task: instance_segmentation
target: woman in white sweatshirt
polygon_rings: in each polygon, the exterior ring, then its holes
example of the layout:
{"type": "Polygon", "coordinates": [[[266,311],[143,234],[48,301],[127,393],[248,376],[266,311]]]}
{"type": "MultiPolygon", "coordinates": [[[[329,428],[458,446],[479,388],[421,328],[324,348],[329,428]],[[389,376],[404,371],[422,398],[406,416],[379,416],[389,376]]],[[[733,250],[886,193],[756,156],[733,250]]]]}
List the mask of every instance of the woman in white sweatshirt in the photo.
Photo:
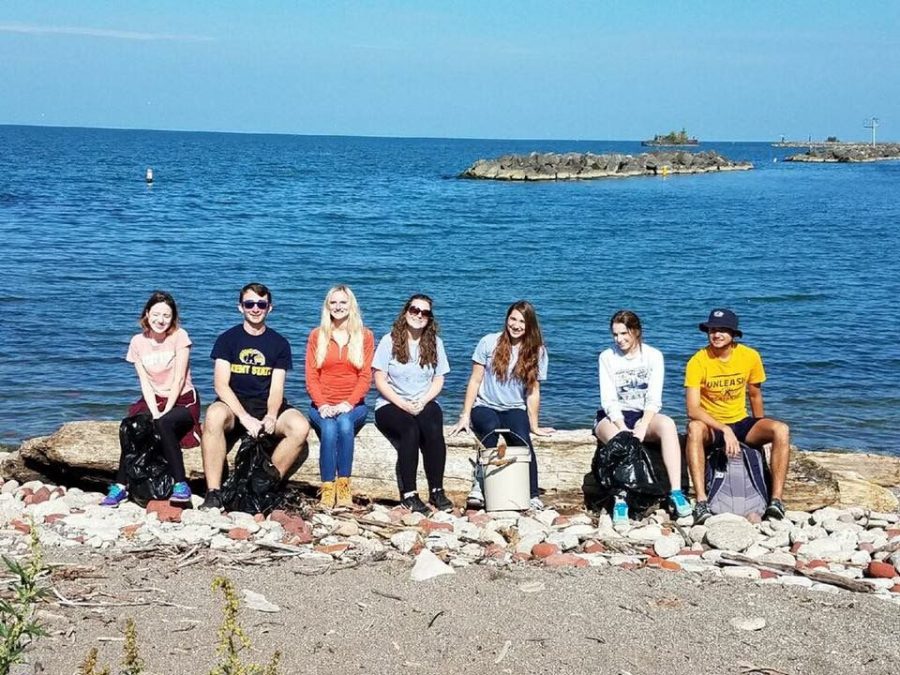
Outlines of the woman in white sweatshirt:
{"type": "MultiPolygon", "coordinates": [[[[691,515],[691,508],[681,489],[681,451],[676,425],[670,417],[661,414],[664,373],[664,359],[660,351],[642,342],[642,329],[640,319],[634,312],[622,310],[615,313],[609,323],[615,346],[602,351],[599,358],[599,379],[601,407],[597,414],[594,433],[603,444],[622,431],[631,432],[639,441],[652,440],[661,442],[663,458],[671,487],[669,499],[677,518],[691,515]]],[[[620,494],[615,500],[612,519],[617,523],[628,522],[628,505],[620,494]]]]}

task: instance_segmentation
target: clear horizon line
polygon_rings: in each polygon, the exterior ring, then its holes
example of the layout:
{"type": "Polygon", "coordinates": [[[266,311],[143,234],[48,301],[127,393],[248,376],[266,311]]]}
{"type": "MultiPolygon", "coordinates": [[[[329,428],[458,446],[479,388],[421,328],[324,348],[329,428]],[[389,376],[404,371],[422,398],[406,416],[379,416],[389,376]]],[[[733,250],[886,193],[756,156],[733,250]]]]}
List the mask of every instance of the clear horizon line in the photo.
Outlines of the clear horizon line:
{"type": "MultiPolygon", "coordinates": [[[[263,135],[317,137],[429,140],[503,141],[557,141],[590,142],[605,141],[638,143],[650,139],[600,138],[548,138],[457,136],[402,135],[390,134],[377,135],[369,134],[335,133],[309,133],[274,131],[249,131],[167,128],[119,127],[55,124],[0,123],[0,127],[17,127],[119,131],[141,131],[165,133],[196,133],[246,135],[263,135]]],[[[781,134],[772,139],[715,139],[701,140],[698,144],[723,143],[772,143],[779,142],[781,134]]],[[[870,144],[870,141],[862,140],[840,141],[848,143],[870,144]]],[[[787,142],[806,144],[805,139],[786,139],[787,142]]],[[[894,141],[882,140],[878,143],[891,143],[894,141]]],[[[826,141],[814,139],[814,143],[826,141]]]]}

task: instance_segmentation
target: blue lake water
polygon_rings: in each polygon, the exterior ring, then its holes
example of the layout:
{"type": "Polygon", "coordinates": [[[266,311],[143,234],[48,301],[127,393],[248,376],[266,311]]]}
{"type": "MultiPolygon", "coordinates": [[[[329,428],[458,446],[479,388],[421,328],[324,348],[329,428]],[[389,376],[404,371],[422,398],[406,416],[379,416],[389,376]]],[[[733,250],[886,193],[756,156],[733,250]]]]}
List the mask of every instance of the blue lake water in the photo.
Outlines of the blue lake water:
{"type": "Polygon", "coordinates": [[[740,315],[746,343],[761,351],[769,378],[764,388],[767,412],[792,424],[795,443],[805,448],[839,447],[900,453],[900,432],[894,418],[900,407],[900,351],[895,303],[900,291],[900,162],[810,166],[780,162],[790,151],[759,143],[705,143],[700,147],[756,163],[753,171],[709,175],[525,184],[457,180],[454,176],[478,158],[533,151],[641,152],[637,142],[403,139],[98,130],[0,126],[0,297],[3,358],[0,362],[0,443],[13,444],[76,419],[116,419],[139,393],[135,373],[123,356],[148,292],[159,287],[174,293],[194,343],[193,376],[206,403],[212,400],[210,349],[216,334],[238,322],[236,291],[248,281],[261,280],[273,289],[276,308],[269,322],[293,342],[296,365],[288,380],[288,398],[306,409],[302,364],[307,333],[317,323],[324,291],[338,281],[352,285],[376,339],[386,331],[408,294],[423,291],[433,296],[452,368],[442,397],[448,420],[454,421],[463,396],[472,350],[482,334],[501,329],[507,304],[522,297],[536,304],[550,353],[550,376],[542,390],[542,422],[561,428],[587,427],[598,404],[596,357],[609,344],[608,319],[617,308],[633,308],[644,320],[646,341],[662,350],[668,362],[663,409],[684,424],[682,379],[685,362],[706,340],[696,327],[713,306],[730,306],[740,315]],[[157,179],[149,188],[142,179],[152,165],[157,179]]]}

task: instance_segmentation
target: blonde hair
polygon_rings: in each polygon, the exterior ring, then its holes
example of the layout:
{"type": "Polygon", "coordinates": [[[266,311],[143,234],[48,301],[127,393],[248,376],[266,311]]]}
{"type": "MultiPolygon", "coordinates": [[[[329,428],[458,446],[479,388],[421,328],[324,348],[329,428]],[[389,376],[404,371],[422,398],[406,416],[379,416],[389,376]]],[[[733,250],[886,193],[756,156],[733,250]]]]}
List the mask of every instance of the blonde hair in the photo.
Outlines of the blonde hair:
{"type": "Polygon", "coordinates": [[[349,311],[345,326],[349,335],[348,350],[348,360],[355,368],[362,368],[364,361],[364,327],[360,310],[355,296],[350,288],[345,285],[338,285],[333,287],[327,292],[322,306],[320,324],[317,339],[315,358],[317,368],[321,368],[325,360],[329,343],[332,337],[333,325],[329,303],[332,295],[341,291],[347,295],[349,302],[349,311]]]}

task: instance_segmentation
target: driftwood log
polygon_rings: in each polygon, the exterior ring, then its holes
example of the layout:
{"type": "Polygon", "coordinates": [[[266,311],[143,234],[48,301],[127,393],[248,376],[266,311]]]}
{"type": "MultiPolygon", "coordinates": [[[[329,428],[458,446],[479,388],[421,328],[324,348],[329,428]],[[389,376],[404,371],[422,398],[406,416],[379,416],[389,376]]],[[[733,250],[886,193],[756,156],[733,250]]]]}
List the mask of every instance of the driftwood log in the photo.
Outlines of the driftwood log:
{"type": "MultiPolygon", "coordinates": [[[[899,503],[893,491],[900,485],[900,458],[856,453],[794,451],[784,500],[789,508],[808,511],[830,505],[859,506],[879,511],[896,511],[899,503]]],[[[30,439],[0,463],[0,475],[21,480],[43,479],[66,485],[110,480],[119,464],[118,422],[73,422],[64,425],[52,435],[30,439]]],[[[559,507],[582,505],[594,492],[589,468],[597,445],[588,430],[557,431],[553,436],[533,438],[539,462],[540,483],[547,500],[559,507]]],[[[395,472],[396,451],[372,424],[367,424],[358,435],[354,462],[353,489],[357,495],[379,500],[398,499],[395,472]]],[[[451,497],[459,498],[469,490],[471,476],[470,458],[474,456],[475,440],[468,433],[448,439],[448,454],[444,486],[451,497]]],[[[290,480],[301,489],[313,489],[319,485],[318,444],[315,434],[311,434],[307,459],[290,480]]],[[[190,481],[202,482],[203,475],[200,449],[185,450],[185,464],[190,481]]],[[[420,467],[419,485],[424,495],[426,483],[420,467]]]]}

